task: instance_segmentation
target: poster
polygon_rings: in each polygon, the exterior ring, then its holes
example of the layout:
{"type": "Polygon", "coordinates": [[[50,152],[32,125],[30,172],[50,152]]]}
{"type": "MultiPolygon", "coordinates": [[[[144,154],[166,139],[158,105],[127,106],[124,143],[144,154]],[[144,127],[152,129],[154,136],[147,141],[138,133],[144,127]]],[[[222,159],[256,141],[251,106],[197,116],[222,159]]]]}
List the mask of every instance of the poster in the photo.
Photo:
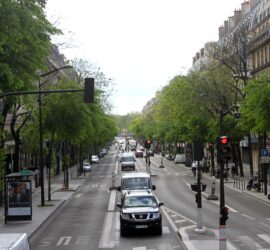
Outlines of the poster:
{"type": "Polygon", "coordinates": [[[17,180],[15,181],[8,181],[7,184],[7,208],[8,216],[31,216],[32,214],[32,199],[31,186],[31,182],[28,180],[17,180]]]}

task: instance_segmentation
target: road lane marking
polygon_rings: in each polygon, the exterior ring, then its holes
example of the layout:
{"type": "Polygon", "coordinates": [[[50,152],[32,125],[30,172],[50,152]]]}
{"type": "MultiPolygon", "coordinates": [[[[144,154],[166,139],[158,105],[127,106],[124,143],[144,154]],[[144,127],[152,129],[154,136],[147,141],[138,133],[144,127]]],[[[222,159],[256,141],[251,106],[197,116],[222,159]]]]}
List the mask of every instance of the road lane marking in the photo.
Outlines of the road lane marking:
{"type": "Polygon", "coordinates": [[[238,238],[243,242],[244,242],[247,247],[248,245],[250,249],[262,248],[262,246],[261,246],[257,243],[251,238],[248,236],[239,236],[238,238]]]}
{"type": "Polygon", "coordinates": [[[256,219],[243,213],[241,213],[241,215],[251,220],[255,220],[256,219]]]}
{"type": "Polygon", "coordinates": [[[146,250],[148,249],[144,246],[140,247],[136,247],[132,249],[134,250],[146,250]]]}
{"type": "Polygon", "coordinates": [[[81,193],[79,193],[74,196],[75,198],[79,198],[81,195],[81,193]]]}
{"type": "Polygon", "coordinates": [[[115,206],[116,194],[116,190],[112,190],[110,196],[110,198],[108,208],[108,212],[113,211],[114,211],[115,206]]]}
{"type": "Polygon", "coordinates": [[[173,221],[176,223],[182,223],[186,221],[185,219],[181,219],[183,220],[179,220],[173,221]]]}
{"type": "Polygon", "coordinates": [[[116,232],[115,228],[113,226],[116,222],[115,220],[119,219],[119,216],[117,216],[117,213],[113,212],[107,212],[106,215],[103,226],[102,230],[99,244],[99,248],[114,248],[115,244],[116,232]]]}
{"type": "Polygon", "coordinates": [[[269,244],[270,244],[270,236],[265,234],[258,234],[257,236],[264,240],[265,241],[269,244]]]}
{"type": "Polygon", "coordinates": [[[61,236],[56,245],[57,246],[59,246],[63,244],[64,245],[68,245],[70,242],[72,237],[70,236],[63,236],[62,238],[61,236]]]}

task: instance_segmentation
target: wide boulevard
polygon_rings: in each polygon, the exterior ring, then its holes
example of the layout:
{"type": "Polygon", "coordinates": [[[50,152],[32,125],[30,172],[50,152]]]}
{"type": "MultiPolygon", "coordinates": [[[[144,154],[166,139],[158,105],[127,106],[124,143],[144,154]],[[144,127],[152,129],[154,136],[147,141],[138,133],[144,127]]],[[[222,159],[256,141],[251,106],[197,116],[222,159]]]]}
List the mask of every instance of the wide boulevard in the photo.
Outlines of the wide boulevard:
{"type": "MultiPolygon", "coordinates": [[[[157,187],[155,193],[160,201],[165,203],[162,208],[163,218],[163,236],[157,236],[146,231],[134,233],[126,237],[120,237],[119,226],[119,210],[116,206],[110,207],[112,199],[110,188],[114,186],[118,186],[121,174],[116,158],[116,150],[113,145],[106,156],[102,158],[99,164],[93,165],[93,169],[84,183],[62,208],[47,221],[30,240],[31,248],[37,250],[42,249],[46,250],[61,249],[94,249],[151,250],[186,249],[177,231],[197,225],[197,205],[195,201],[195,193],[190,189],[190,185],[196,181],[189,168],[164,159],[163,163],[166,168],[160,168],[161,159],[159,155],[151,157],[150,170],[153,184],[157,187]],[[115,174],[115,183],[113,177],[115,174]]],[[[230,210],[227,226],[228,240],[228,249],[270,249],[270,204],[252,197],[234,188],[229,188],[225,187],[225,201],[230,210]]],[[[203,226],[218,235],[219,221],[219,201],[207,200],[204,192],[202,204],[202,214],[203,226]]],[[[145,158],[137,158],[136,163],[137,171],[146,172],[145,158]]],[[[212,180],[209,176],[203,175],[202,182],[207,184],[207,191],[209,195],[212,180]]],[[[216,195],[219,196],[218,180],[216,186],[216,195]]],[[[116,202],[119,202],[119,192],[116,191],[116,202]]]]}

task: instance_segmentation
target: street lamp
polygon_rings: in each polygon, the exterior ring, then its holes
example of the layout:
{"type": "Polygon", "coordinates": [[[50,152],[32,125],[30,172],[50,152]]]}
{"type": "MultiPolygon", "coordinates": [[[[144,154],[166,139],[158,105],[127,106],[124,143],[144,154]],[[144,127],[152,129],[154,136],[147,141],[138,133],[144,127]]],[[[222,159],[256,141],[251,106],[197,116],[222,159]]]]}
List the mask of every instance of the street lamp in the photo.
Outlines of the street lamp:
{"type": "MultiPolygon", "coordinates": [[[[41,87],[46,81],[42,84],[39,80],[39,96],[38,100],[39,110],[39,128],[40,146],[39,144],[40,150],[40,176],[41,196],[41,206],[43,206],[45,205],[45,201],[44,182],[44,161],[43,156],[44,158],[43,149],[43,134],[42,115],[42,103],[41,87]]],[[[62,67],[61,67],[39,75],[41,77],[45,77],[59,71],[63,69],[69,69],[73,67],[69,65],[67,65],[62,67]]],[[[50,199],[50,175],[49,177],[49,184],[48,182],[49,187],[48,191],[49,201],[50,199]]]]}

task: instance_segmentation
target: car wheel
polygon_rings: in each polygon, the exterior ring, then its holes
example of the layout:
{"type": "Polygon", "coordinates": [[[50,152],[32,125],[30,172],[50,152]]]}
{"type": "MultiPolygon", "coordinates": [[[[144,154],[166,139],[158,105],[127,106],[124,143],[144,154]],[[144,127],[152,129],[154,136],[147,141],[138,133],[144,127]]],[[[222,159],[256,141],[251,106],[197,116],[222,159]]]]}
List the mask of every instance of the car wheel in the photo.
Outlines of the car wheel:
{"type": "Polygon", "coordinates": [[[122,222],[120,222],[120,235],[123,237],[127,236],[127,230],[124,226],[122,222]]]}

